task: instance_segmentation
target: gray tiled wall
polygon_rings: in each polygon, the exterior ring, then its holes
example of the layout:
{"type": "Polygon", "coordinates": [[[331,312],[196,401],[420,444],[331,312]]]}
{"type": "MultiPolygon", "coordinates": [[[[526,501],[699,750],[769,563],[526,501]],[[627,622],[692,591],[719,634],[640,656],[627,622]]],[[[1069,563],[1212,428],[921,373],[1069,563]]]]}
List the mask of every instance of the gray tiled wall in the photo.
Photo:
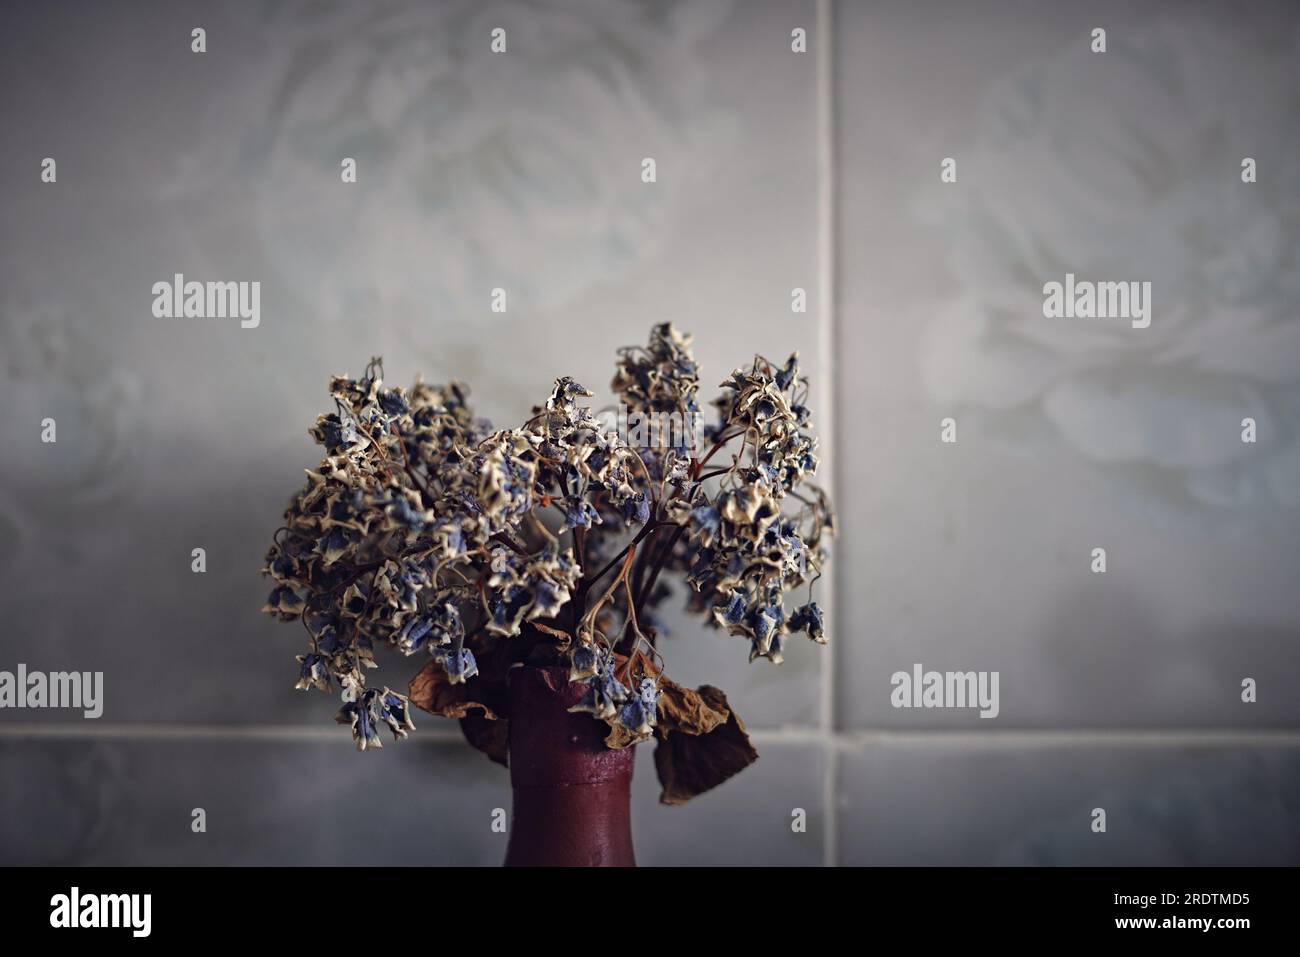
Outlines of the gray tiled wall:
{"type": "MultiPolygon", "coordinates": [[[[261,616],[260,559],[286,499],[316,455],[305,429],[324,406],[326,378],[382,352],[390,380],[465,378],[485,415],[516,421],[560,373],[603,387],[616,349],[667,318],[694,333],[707,387],[755,351],[779,357],[796,348],[835,410],[826,450],[840,510],[829,650],[796,643],[781,669],[745,662],[745,648],[678,616],[665,652],[674,675],[723,687],[757,736],[759,764],[686,808],[660,808],[648,753],[638,760],[634,814],[641,863],[1297,863],[1300,457],[1297,222],[1297,16],[1281,3],[1243,15],[1201,4],[961,4],[806,2],[573,4],[569,17],[537,4],[51,3],[25,9],[0,36],[0,198],[1,446],[0,665],[106,671],[105,717],[52,728],[50,713],[0,712],[0,863],[496,863],[504,851],[487,815],[508,802],[508,778],[426,715],[414,741],[360,756],[331,721],[333,702],[291,690],[298,634],[261,616]],[[1153,327],[1118,336],[1038,323],[1041,282],[1069,270],[1154,281],[1153,327]],[[261,278],[264,320],[258,330],[152,320],[149,287],[175,272],[261,278]],[[889,675],[914,664],[1001,672],[1001,716],[891,709],[889,675]],[[31,452],[32,423],[56,415],[60,442],[31,452]],[[482,39],[496,24],[510,27],[511,54],[493,59],[482,39]],[[1261,182],[1244,188],[1235,177],[1240,155],[1258,158],[1261,182]],[[1243,451],[1235,422],[1259,415],[1260,444],[1243,451]],[[359,156],[359,183],[338,187],[338,156],[359,156]],[[636,176],[642,156],[656,156],[660,181],[648,191],[636,176]],[[41,157],[58,157],[58,187],[38,183],[41,157]],[[510,290],[506,316],[487,310],[492,286],[510,290]],[[1107,26],[1111,50],[1091,55],[1087,33],[1107,26]],[[208,28],[208,53],[188,52],[193,26],[208,28]],[[957,445],[938,442],[942,417],[958,420],[957,445]],[[1240,703],[1241,677],[1259,680],[1259,702],[1240,703]],[[1108,548],[1107,574],[1088,571],[1093,546],[1108,548]],[[208,834],[190,833],[190,808],[208,810],[208,834]],[[189,572],[192,547],[208,549],[207,574],[189,572]],[[809,312],[790,314],[794,286],[809,290],[809,312]],[[958,183],[938,181],[945,156],[958,159],[958,183]],[[794,28],[809,31],[809,53],[789,52],[794,28]],[[1108,833],[1088,829],[1095,806],[1108,808],[1108,833]],[[791,832],[792,808],[808,811],[808,832],[791,832]]],[[[402,684],[409,662],[382,673],[402,684]]]]}

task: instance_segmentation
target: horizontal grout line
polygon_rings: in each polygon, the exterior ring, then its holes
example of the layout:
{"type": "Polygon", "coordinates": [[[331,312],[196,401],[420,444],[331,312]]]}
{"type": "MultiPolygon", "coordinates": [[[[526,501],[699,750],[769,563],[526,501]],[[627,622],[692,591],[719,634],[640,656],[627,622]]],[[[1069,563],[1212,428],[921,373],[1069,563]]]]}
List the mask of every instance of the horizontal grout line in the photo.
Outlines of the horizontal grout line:
{"type": "Polygon", "coordinates": [[[992,729],[986,730],[938,729],[868,730],[836,734],[834,742],[839,749],[855,749],[875,744],[918,743],[940,746],[958,744],[987,743],[1003,746],[1043,746],[1085,747],[1104,745],[1131,746],[1180,746],[1185,745],[1226,746],[1262,745],[1300,746],[1300,730],[1280,729],[1166,729],[1116,728],[1112,729],[992,729]]]}
{"type": "MultiPolygon", "coordinates": [[[[290,726],[178,724],[170,725],[148,724],[77,724],[65,723],[16,725],[0,728],[0,738],[35,739],[210,740],[309,741],[348,741],[348,732],[340,727],[298,725],[290,726]]],[[[464,742],[459,730],[436,728],[416,732],[407,740],[434,743],[464,742]]]]}
{"type": "MultiPolygon", "coordinates": [[[[866,729],[829,734],[816,727],[789,726],[767,729],[752,729],[749,734],[755,743],[820,745],[848,751],[878,744],[915,743],[931,745],[971,744],[1088,746],[1109,744],[1134,746],[1203,745],[1222,746],[1260,744],[1300,746],[1300,730],[1276,729],[1153,729],[1131,728],[1103,729],[866,729]]],[[[309,725],[109,724],[63,722],[47,724],[24,724],[0,726],[0,739],[129,740],[248,740],[278,742],[309,741],[347,741],[347,730],[338,727],[309,725]]],[[[412,742],[430,744],[464,743],[464,738],[456,728],[420,728],[408,738],[412,742]]]]}

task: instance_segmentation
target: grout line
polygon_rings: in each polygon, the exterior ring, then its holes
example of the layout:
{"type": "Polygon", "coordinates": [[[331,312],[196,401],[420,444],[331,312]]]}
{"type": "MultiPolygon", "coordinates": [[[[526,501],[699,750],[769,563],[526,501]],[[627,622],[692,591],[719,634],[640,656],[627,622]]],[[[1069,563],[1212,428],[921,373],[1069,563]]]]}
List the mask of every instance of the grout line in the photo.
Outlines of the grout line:
{"type": "Polygon", "coordinates": [[[968,744],[982,742],[1004,746],[1039,746],[1048,745],[1068,747],[1106,745],[1129,746],[1183,746],[1187,745],[1230,746],[1270,745],[1300,746],[1300,729],[1236,729],[1083,728],[1079,729],[1010,729],[994,731],[947,729],[863,730],[836,736],[836,745],[844,750],[876,744],[915,743],[934,745],[968,744]]]}
{"type": "MultiPolygon", "coordinates": [[[[135,740],[251,740],[275,742],[320,741],[350,742],[349,734],[338,726],[288,725],[133,724],[62,723],[24,724],[0,727],[0,739],[62,739],[83,740],[106,739],[135,740]]],[[[419,730],[407,739],[413,742],[434,744],[463,743],[465,739],[458,729],[436,728],[419,730]]]]}
{"type": "MultiPolygon", "coordinates": [[[[750,729],[750,737],[758,744],[820,744],[842,752],[874,745],[905,744],[941,745],[983,743],[1000,746],[1087,746],[1102,745],[1165,746],[1188,745],[1227,746],[1273,745],[1300,746],[1300,729],[1223,729],[1095,728],[1067,729],[952,729],[948,728],[866,729],[828,734],[816,726],[750,729]]],[[[349,742],[348,735],[339,728],[321,725],[105,724],[61,722],[17,724],[0,727],[0,739],[131,740],[246,740],[276,742],[315,741],[349,742]]],[[[464,744],[463,736],[458,729],[433,727],[416,731],[408,741],[429,744],[464,744]]]]}
{"type": "MultiPolygon", "coordinates": [[[[815,10],[817,54],[816,61],[816,109],[818,320],[818,350],[820,363],[819,410],[824,435],[830,438],[831,463],[825,485],[833,503],[835,490],[835,367],[834,336],[837,250],[836,201],[833,0],[816,0],[815,10]]],[[[822,650],[820,725],[825,764],[822,803],[825,826],[823,841],[823,866],[835,866],[838,858],[837,783],[837,750],[834,746],[836,713],[835,702],[835,638],[822,650]]],[[[836,612],[835,572],[824,577],[825,606],[830,610],[832,630],[838,619],[836,612]]]]}

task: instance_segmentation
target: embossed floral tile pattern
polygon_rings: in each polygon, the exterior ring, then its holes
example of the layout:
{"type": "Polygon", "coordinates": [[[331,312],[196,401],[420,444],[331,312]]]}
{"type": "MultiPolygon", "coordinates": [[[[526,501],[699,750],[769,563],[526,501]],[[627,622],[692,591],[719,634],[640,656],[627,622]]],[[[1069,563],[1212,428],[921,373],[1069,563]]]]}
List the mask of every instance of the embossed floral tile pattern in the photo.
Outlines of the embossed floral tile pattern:
{"type": "Polygon", "coordinates": [[[1299,21],[1287,5],[1262,5],[1246,16],[1209,4],[1105,4],[1067,11],[1061,6],[1005,2],[946,11],[936,4],[844,5],[838,37],[842,249],[838,341],[855,374],[838,376],[840,408],[871,410],[840,443],[841,475],[873,475],[844,500],[843,574],[862,584],[841,589],[841,615],[871,637],[842,645],[840,717],[855,728],[984,725],[971,710],[899,710],[878,678],[863,689],[861,679],[924,667],[1001,672],[1000,727],[1295,727],[1300,721],[1300,597],[1293,574],[1300,552],[1300,240],[1299,21]],[[1082,281],[1150,284],[1146,318],[1048,318],[1045,286],[1082,281]],[[1241,701],[1246,678],[1260,682],[1255,702],[1241,701]],[[1093,52],[1098,27],[1106,29],[1106,52],[1093,52]],[[1244,157],[1263,173],[1244,183],[1244,157]],[[1242,441],[1249,418],[1257,440],[1242,441]]]}
{"type": "MultiPolygon", "coordinates": [[[[332,373],[358,374],[379,354],[391,383],[469,381],[477,412],[516,424],[568,374],[610,403],[609,358],[662,321],[694,333],[702,385],[710,391],[751,356],[801,353],[841,522],[825,596],[830,647],[791,642],[780,667],[744,661],[746,645],[667,608],[665,651],[685,683],[720,685],[754,733],[758,763],[682,808],[660,806],[649,748],[638,756],[633,817],[641,863],[1296,864],[1298,546],[1297,241],[1300,16],[1292,4],[979,2],[604,2],[142,3],[125,9],[88,1],[27,5],[0,30],[0,206],[0,488],[0,667],[104,671],[104,717],[90,721],[42,708],[0,711],[0,782],[0,851],[0,863],[499,863],[503,849],[488,823],[508,797],[508,776],[427,715],[404,746],[358,756],[333,718],[335,698],[295,691],[297,640],[260,614],[267,535],[319,452],[308,434],[332,373]],[[260,321],[155,319],[149,290],[176,277],[260,281],[260,321]],[[1149,323],[1044,316],[1044,284],[1150,282],[1149,323]],[[920,678],[901,697],[891,677],[914,670],[999,677],[997,709],[928,707],[920,678]],[[356,805],[377,789],[426,795],[383,821],[357,820],[356,805]],[[493,57],[485,39],[498,21],[510,24],[510,54],[493,57]],[[58,421],[58,441],[31,453],[44,417],[58,421]],[[339,156],[357,159],[357,182],[340,182],[339,156]],[[57,184],[40,182],[42,157],[58,158],[57,184]],[[192,808],[210,811],[207,835],[190,831],[192,808]],[[206,28],[206,53],[189,49],[195,25],[206,28]],[[658,162],[653,186],[639,177],[645,156],[658,162]]],[[[414,668],[396,660],[369,678],[402,689],[414,668]]]]}
{"type": "MultiPolygon", "coordinates": [[[[527,4],[232,5],[158,8],[126,31],[111,27],[103,11],[77,4],[33,15],[5,34],[15,77],[29,76],[44,52],[59,65],[30,97],[6,91],[6,117],[61,159],[55,189],[21,175],[31,148],[8,140],[2,153],[7,203],[25,232],[6,232],[3,310],[7,441],[19,442],[23,422],[49,415],[59,422],[59,441],[41,458],[5,457],[5,478],[14,491],[0,510],[5,560],[23,577],[5,602],[12,626],[0,637],[0,653],[13,662],[39,634],[45,667],[108,671],[110,721],[305,723],[333,714],[328,703],[302,702],[286,686],[296,642],[253,614],[264,595],[256,572],[289,493],[320,457],[305,429],[328,404],[328,376],[359,375],[370,355],[383,354],[392,383],[427,379],[470,383],[476,411],[498,422],[522,421],[566,374],[590,385],[598,408],[616,400],[608,385],[616,350],[667,319],[695,333],[702,386],[712,393],[755,350],[782,357],[796,349],[815,376],[820,362],[813,313],[792,317],[789,300],[794,286],[816,291],[814,114],[812,59],[788,56],[754,61],[745,52],[766,41],[788,50],[787,16],[812,24],[812,5],[595,4],[558,17],[549,6],[527,4]],[[140,291],[176,275],[262,277],[262,319],[257,329],[153,318],[140,291]],[[478,39],[495,16],[517,24],[517,56],[495,57],[478,39]],[[197,15],[207,26],[210,48],[203,57],[171,38],[187,36],[197,15]],[[337,152],[359,159],[359,182],[343,188],[337,152]],[[646,152],[658,159],[658,182],[640,182],[640,162],[646,152]],[[207,573],[191,574],[189,556],[195,546],[207,551],[207,573]],[[491,311],[492,289],[509,293],[506,313],[491,311]],[[95,40],[95,24],[110,32],[112,57],[95,40]],[[191,680],[174,680],[182,658],[191,680]]],[[[818,658],[792,648],[778,682],[716,639],[671,641],[680,674],[748,695],[750,724],[812,723],[818,719],[818,658]]],[[[674,632],[700,639],[689,619],[668,608],[674,632]]],[[[11,713],[15,721],[41,720],[33,713],[11,713]]]]}

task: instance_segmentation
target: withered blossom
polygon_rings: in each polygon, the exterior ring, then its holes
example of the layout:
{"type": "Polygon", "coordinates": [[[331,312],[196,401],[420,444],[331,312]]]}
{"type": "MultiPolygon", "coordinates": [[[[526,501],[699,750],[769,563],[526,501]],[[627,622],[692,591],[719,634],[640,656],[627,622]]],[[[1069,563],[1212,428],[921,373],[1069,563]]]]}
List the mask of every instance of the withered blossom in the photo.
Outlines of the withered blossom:
{"type": "MultiPolygon", "coordinates": [[[[786,607],[790,592],[807,592],[821,573],[834,524],[827,496],[810,481],[819,465],[806,402],[810,391],[795,354],[779,365],[759,357],[727,376],[713,405],[718,416],[700,430],[704,445],[679,441],[653,448],[644,433],[616,436],[581,402],[594,394],[571,377],[558,378],[549,397],[518,428],[499,430],[472,414],[465,384],[387,386],[376,358],[359,378],[335,376],[329,384],[334,406],[309,429],[324,455],[288,508],[263,570],[275,583],[263,611],[306,630],[309,650],[298,658],[297,688],[338,689],[344,703],[337,720],[349,725],[359,750],[381,746],[381,725],[400,739],[413,727],[408,705],[459,718],[471,742],[504,762],[507,674],[513,664],[565,665],[584,693],[575,708],[609,724],[608,747],[624,747],[656,736],[664,799],[677,803],[733,774],[755,758],[743,727],[718,689],[689,690],[668,679],[658,647],[657,608],[675,592],[659,577],[666,570],[689,586],[689,606],[708,624],[747,639],[750,657],[779,662],[791,633],[826,642],[822,609],[807,597],[786,607]],[[366,674],[382,644],[428,661],[412,685],[412,698],[366,687],[366,674]]],[[[647,346],[620,349],[612,387],[631,416],[670,415],[687,424],[702,420],[698,372],[688,336],[665,324],[654,327],[647,346]]]]}

